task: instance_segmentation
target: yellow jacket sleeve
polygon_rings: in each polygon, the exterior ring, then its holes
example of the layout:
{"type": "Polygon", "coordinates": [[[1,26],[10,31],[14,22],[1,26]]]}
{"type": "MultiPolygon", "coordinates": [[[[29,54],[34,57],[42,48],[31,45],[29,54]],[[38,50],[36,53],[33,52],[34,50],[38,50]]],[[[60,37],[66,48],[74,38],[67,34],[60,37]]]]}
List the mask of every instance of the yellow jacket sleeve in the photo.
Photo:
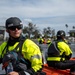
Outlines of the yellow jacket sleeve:
{"type": "Polygon", "coordinates": [[[60,55],[64,54],[63,53],[64,51],[66,56],[67,54],[67,56],[73,53],[72,52],[72,51],[69,45],[64,42],[60,42],[58,43],[58,47],[60,50],[60,55]]]}
{"type": "MultiPolygon", "coordinates": [[[[3,42],[0,46],[0,59],[2,57],[4,53],[3,52],[4,49],[7,43],[8,42],[3,42]]],[[[4,52],[5,52],[5,51],[4,50],[4,52]]]]}
{"type": "Polygon", "coordinates": [[[38,46],[32,41],[28,39],[23,43],[22,49],[22,53],[25,59],[28,59],[31,63],[31,67],[35,70],[33,71],[38,72],[36,71],[41,69],[43,64],[42,63],[42,55],[40,50],[38,46]]]}

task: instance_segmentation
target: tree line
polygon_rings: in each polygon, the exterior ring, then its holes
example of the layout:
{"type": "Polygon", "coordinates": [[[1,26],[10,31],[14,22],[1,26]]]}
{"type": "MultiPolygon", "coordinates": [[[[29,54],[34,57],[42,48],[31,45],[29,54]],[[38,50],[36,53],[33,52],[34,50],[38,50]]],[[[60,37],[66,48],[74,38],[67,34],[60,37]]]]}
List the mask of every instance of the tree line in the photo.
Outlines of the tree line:
{"type": "Polygon", "coordinates": [[[39,38],[41,36],[42,38],[42,36],[46,38],[53,37],[55,36],[55,29],[53,29],[50,27],[43,28],[43,30],[41,30],[35,25],[37,24],[34,24],[30,22],[29,22],[27,26],[24,26],[23,31],[23,33],[26,37],[31,38],[39,38]]]}

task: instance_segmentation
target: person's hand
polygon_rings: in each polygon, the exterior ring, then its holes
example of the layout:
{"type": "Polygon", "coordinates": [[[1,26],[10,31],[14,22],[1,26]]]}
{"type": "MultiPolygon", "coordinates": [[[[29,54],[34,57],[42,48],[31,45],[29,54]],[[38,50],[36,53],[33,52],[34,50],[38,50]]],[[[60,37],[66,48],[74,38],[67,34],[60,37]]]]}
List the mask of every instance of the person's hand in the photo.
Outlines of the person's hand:
{"type": "Polygon", "coordinates": [[[7,74],[8,75],[19,75],[19,73],[14,71],[7,74]]]}

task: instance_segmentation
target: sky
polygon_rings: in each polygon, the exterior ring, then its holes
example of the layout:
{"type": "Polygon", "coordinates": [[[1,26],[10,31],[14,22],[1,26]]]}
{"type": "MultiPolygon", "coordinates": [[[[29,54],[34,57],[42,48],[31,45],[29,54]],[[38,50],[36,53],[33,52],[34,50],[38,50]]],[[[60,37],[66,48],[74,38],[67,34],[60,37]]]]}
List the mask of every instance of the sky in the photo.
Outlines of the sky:
{"type": "Polygon", "coordinates": [[[66,31],[67,32],[70,30],[72,30],[72,27],[75,26],[75,0],[0,0],[0,26],[5,26],[5,22],[7,18],[12,17],[19,17],[22,21],[25,27],[29,22],[33,22],[31,23],[36,24],[37,27],[42,30],[44,28],[51,27],[51,29],[55,29],[55,31],[62,30],[66,31]],[[65,24],[68,24],[68,28],[65,27],[65,24]]]}

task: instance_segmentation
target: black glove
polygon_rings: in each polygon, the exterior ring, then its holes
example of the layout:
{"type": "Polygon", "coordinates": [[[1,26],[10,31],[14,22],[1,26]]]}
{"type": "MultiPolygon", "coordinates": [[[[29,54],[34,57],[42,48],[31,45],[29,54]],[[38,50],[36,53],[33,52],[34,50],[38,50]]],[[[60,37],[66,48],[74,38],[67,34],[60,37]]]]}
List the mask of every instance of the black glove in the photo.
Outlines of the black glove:
{"type": "Polygon", "coordinates": [[[19,75],[39,75],[34,71],[35,70],[31,68],[23,71],[19,71],[19,75]]]}
{"type": "Polygon", "coordinates": [[[17,63],[14,67],[13,65],[14,71],[19,72],[19,71],[23,71],[27,70],[27,66],[25,64],[21,63],[17,63]]]}
{"type": "Polygon", "coordinates": [[[19,75],[31,75],[31,74],[25,71],[21,71],[20,73],[19,71],[19,75]]]}
{"type": "Polygon", "coordinates": [[[65,59],[68,60],[71,58],[72,54],[71,54],[67,56],[65,54],[65,59]]]}

